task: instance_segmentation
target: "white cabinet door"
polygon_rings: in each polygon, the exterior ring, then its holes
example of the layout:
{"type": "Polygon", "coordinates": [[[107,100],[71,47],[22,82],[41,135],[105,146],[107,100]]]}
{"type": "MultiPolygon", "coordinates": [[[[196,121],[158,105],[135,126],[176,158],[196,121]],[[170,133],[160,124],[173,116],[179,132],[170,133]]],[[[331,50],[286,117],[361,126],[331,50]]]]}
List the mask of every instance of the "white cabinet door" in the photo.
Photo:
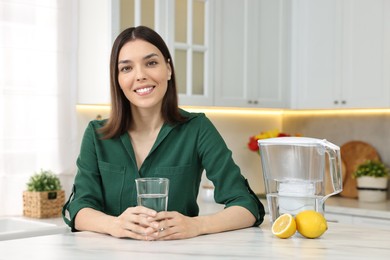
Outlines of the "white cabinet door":
{"type": "Polygon", "coordinates": [[[350,0],[345,2],[343,13],[344,17],[343,49],[342,64],[342,95],[346,102],[346,106],[355,108],[358,107],[388,107],[390,95],[390,22],[390,1],[386,0],[366,0],[352,1],[350,0]]]}
{"type": "Polygon", "coordinates": [[[357,1],[345,0],[294,0],[292,10],[292,86],[292,100],[293,108],[361,108],[388,107],[390,98],[390,44],[389,40],[390,34],[390,8],[388,0],[361,0],[357,1]]]}
{"type": "Polygon", "coordinates": [[[287,33],[287,20],[289,12],[289,3],[282,0],[273,1],[261,0],[224,0],[217,2],[216,13],[216,32],[218,36],[215,41],[215,106],[252,107],[286,107],[289,94],[287,87],[287,43],[286,39],[287,33]]]}
{"type": "Polygon", "coordinates": [[[214,75],[213,68],[213,48],[212,44],[214,35],[214,9],[214,1],[210,0],[206,1],[190,0],[184,1],[172,1],[172,8],[167,13],[166,17],[172,17],[171,23],[174,23],[169,32],[168,37],[170,39],[173,58],[175,63],[176,79],[180,105],[193,105],[208,106],[213,105],[213,93],[214,95],[213,82],[214,75]]]}
{"type": "Polygon", "coordinates": [[[293,105],[294,108],[326,108],[333,107],[333,102],[339,99],[341,94],[340,89],[340,83],[338,75],[341,71],[336,66],[341,55],[340,45],[341,23],[339,15],[340,9],[339,0],[298,0],[293,2],[292,11],[292,32],[291,39],[292,51],[291,74],[293,105]]]}
{"type": "Polygon", "coordinates": [[[88,0],[79,1],[79,26],[78,69],[78,104],[106,104],[110,103],[109,61],[113,37],[118,33],[117,20],[119,19],[118,10],[118,0],[102,0],[100,1],[88,0]]]}

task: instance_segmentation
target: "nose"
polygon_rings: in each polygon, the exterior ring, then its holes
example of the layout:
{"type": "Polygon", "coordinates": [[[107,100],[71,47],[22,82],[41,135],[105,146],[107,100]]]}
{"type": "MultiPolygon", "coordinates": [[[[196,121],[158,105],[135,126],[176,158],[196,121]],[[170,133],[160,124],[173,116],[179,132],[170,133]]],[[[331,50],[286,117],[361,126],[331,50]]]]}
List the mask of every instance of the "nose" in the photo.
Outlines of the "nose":
{"type": "Polygon", "coordinates": [[[146,78],[142,76],[143,77],[137,77],[136,81],[137,80],[138,81],[142,81],[146,80],[146,78]]]}
{"type": "Polygon", "coordinates": [[[136,76],[136,80],[137,82],[146,80],[146,77],[145,72],[144,72],[142,67],[138,67],[137,70],[136,76]]]}

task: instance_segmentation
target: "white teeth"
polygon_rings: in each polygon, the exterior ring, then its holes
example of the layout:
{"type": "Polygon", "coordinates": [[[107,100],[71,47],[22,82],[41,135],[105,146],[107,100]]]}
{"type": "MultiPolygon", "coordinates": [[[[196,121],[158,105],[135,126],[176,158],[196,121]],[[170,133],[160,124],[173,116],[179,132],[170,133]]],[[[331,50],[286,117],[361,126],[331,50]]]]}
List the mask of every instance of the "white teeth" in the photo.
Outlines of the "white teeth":
{"type": "Polygon", "coordinates": [[[135,91],[138,93],[145,93],[150,91],[154,88],[152,87],[146,87],[148,88],[144,88],[138,89],[135,91]]]}

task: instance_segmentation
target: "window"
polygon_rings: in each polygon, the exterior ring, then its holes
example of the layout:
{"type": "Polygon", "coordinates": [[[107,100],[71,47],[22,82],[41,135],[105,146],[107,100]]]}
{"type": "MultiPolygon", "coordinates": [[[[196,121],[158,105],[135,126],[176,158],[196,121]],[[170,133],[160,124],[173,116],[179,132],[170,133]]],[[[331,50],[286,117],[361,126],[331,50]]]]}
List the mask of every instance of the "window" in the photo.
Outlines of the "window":
{"type": "Polygon", "coordinates": [[[34,0],[22,0],[16,1],[0,0],[0,147],[0,215],[14,215],[22,213],[22,193],[30,176],[41,168],[49,169],[59,174],[63,173],[72,174],[75,168],[75,154],[77,141],[75,113],[76,93],[77,51],[77,26],[76,22],[77,0],[60,0],[54,1],[34,0]]]}

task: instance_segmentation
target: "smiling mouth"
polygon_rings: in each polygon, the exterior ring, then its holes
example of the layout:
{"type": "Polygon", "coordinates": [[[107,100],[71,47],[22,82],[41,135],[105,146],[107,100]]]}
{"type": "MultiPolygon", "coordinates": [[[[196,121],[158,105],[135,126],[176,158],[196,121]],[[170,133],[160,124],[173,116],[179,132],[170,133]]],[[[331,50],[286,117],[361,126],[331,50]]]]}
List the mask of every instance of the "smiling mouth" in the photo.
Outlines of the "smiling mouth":
{"type": "Polygon", "coordinates": [[[151,92],[152,92],[155,87],[156,86],[150,86],[152,87],[148,87],[140,88],[133,91],[137,93],[140,94],[147,94],[151,92]]]}

